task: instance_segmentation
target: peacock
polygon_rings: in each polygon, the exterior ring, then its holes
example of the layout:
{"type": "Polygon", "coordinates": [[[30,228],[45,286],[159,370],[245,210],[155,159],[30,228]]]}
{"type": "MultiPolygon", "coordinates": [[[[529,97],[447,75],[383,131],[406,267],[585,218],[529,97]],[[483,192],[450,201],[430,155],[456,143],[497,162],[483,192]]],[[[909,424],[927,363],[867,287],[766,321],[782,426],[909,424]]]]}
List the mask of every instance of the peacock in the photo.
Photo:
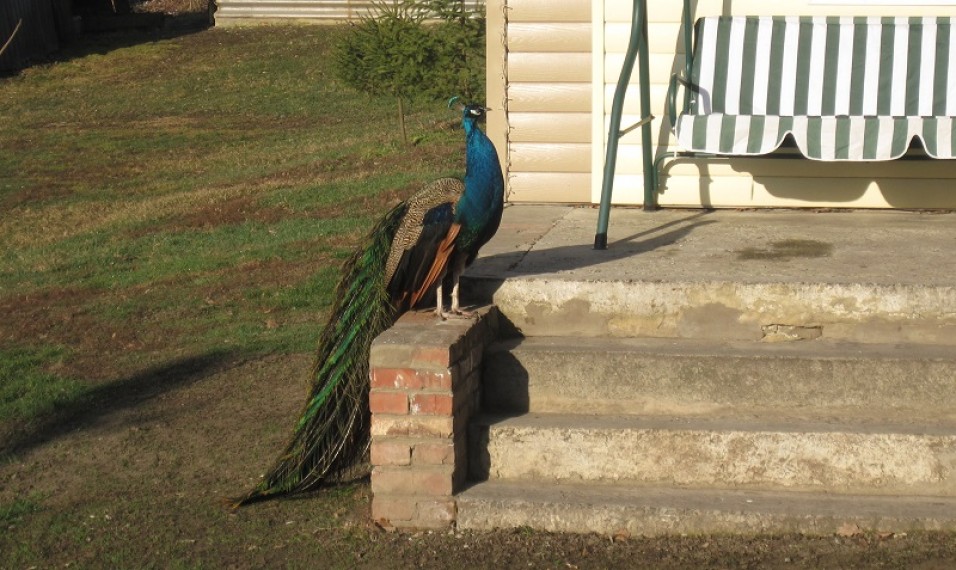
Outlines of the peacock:
{"type": "Polygon", "coordinates": [[[500,226],[504,199],[504,183],[496,148],[477,124],[489,110],[477,104],[461,105],[466,144],[466,171],[464,179],[442,177],[426,185],[409,199],[391,209],[373,228],[365,243],[346,261],[328,322],[320,337],[313,367],[311,391],[289,443],[265,477],[255,488],[236,502],[236,506],[273,497],[312,490],[356,464],[365,454],[370,443],[369,382],[368,360],[372,341],[407,311],[428,302],[434,295],[436,316],[443,319],[453,315],[468,316],[459,303],[459,277],[500,226]],[[451,285],[450,312],[444,310],[443,283],[451,285]]]}

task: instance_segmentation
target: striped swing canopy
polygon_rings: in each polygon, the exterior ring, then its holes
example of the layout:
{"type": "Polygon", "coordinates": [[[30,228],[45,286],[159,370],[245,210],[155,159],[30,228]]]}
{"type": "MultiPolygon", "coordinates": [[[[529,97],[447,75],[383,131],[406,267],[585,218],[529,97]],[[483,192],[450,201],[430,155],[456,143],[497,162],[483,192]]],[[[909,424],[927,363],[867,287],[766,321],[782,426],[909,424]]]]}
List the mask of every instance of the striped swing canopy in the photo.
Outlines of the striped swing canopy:
{"type": "Polygon", "coordinates": [[[675,122],[678,145],[690,151],[730,155],[762,155],[776,150],[790,133],[801,153],[811,159],[830,161],[874,161],[900,158],[915,138],[920,140],[928,155],[935,158],[956,158],[956,22],[947,17],[749,17],[720,16],[701,18],[696,25],[696,42],[689,86],[690,104],[675,122]]]}

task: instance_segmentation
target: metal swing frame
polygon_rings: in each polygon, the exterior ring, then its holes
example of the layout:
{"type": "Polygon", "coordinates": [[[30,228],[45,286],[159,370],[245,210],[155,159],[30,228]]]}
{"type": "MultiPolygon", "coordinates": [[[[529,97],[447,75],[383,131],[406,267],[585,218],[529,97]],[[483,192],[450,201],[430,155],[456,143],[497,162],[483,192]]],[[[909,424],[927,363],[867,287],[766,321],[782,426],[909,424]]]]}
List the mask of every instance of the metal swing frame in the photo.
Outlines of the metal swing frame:
{"type": "MultiPolygon", "coordinates": [[[[651,123],[654,118],[650,113],[647,0],[633,0],[631,32],[622,71],[617,83],[612,104],[597,228],[594,244],[594,250],[607,250],[607,237],[619,139],[640,126],[642,130],[642,147],[644,190],[643,210],[648,211],[657,210],[657,166],[653,156],[651,123]],[[638,61],[641,119],[637,124],[621,129],[621,117],[626,94],[636,59],[638,61]]],[[[684,0],[683,18],[685,57],[685,77],[690,77],[692,62],[692,36],[689,32],[690,0],[684,0]]]]}

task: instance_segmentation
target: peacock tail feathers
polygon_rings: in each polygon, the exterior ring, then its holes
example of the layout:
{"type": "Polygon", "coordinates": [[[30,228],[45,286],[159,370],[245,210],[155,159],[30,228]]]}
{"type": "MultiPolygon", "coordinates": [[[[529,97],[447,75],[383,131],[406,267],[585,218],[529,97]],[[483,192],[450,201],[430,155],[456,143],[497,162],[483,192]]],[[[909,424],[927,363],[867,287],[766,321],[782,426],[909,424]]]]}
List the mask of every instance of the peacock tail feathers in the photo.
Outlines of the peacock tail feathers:
{"type": "Polygon", "coordinates": [[[269,472],[252,491],[235,503],[236,507],[273,496],[310,490],[350,467],[366,453],[369,443],[369,372],[368,357],[372,341],[394,323],[397,315],[386,290],[385,269],[395,234],[408,206],[402,203],[390,211],[372,230],[366,246],[357,250],[345,264],[329,320],[320,337],[313,367],[310,394],[289,442],[269,472]]]}

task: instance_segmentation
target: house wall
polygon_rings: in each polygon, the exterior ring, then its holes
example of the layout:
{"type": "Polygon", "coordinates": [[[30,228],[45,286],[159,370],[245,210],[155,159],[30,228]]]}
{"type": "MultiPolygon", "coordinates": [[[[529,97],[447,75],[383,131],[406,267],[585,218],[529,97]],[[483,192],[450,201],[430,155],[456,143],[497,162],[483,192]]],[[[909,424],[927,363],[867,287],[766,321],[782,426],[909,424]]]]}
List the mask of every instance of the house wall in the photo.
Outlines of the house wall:
{"type": "Polygon", "coordinates": [[[489,104],[494,108],[504,109],[507,113],[489,113],[489,134],[507,163],[508,199],[512,201],[589,202],[591,194],[593,98],[592,11],[589,3],[577,0],[488,0],[487,7],[489,28],[488,65],[489,104]]]}
{"type": "MultiPolygon", "coordinates": [[[[500,124],[490,123],[497,146],[506,149],[510,201],[597,202],[600,197],[609,109],[628,43],[632,3],[615,0],[495,0],[488,3],[489,14],[496,10],[502,13],[498,40],[504,43],[500,69],[489,69],[489,87],[496,78],[508,109],[500,124]]],[[[663,206],[775,207],[956,208],[956,162],[903,160],[881,163],[820,163],[792,157],[765,159],[682,159],[666,161],[659,200],[663,206]]],[[[684,2],[676,0],[649,0],[650,83],[655,153],[665,153],[673,143],[665,111],[665,98],[670,75],[684,66],[680,22],[684,2]]],[[[956,1],[937,0],[934,5],[880,5],[849,0],[838,5],[835,0],[791,0],[785,3],[750,0],[699,0],[691,3],[695,18],[707,15],[953,15],[956,1]]],[[[640,204],[644,198],[640,132],[635,130],[621,140],[614,190],[615,204],[640,204]]],[[[623,126],[639,120],[638,75],[635,71],[626,102],[623,126]]]]}
{"type": "MultiPolygon", "coordinates": [[[[353,21],[368,15],[370,11],[374,11],[377,4],[382,4],[381,0],[216,0],[215,22],[217,26],[233,25],[265,20],[302,20],[353,21]]],[[[480,7],[482,0],[464,0],[465,4],[472,7],[480,7]]]]}

